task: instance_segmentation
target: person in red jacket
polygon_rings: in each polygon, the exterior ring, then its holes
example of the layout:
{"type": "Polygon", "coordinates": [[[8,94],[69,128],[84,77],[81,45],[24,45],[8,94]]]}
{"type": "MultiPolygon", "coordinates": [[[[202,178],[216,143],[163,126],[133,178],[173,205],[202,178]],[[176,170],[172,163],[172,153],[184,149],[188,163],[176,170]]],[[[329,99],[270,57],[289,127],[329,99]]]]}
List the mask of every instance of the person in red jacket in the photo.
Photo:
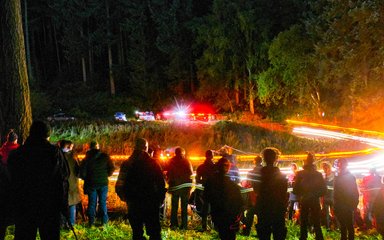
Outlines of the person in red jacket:
{"type": "Polygon", "coordinates": [[[18,137],[16,133],[15,133],[13,129],[11,129],[7,136],[7,140],[2,146],[0,149],[0,154],[1,162],[3,165],[7,165],[7,162],[9,154],[11,151],[17,149],[19,146],[18,142],[17,144],[18,137]]]}

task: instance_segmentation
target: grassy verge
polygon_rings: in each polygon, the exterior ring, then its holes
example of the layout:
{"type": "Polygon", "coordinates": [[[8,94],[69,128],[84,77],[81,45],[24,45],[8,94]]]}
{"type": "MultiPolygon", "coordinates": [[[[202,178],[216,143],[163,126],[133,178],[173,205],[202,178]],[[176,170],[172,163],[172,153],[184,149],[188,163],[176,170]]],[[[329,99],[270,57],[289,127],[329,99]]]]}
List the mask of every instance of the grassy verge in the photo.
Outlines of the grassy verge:
{"type": "MultiPolygon", "coordinates": [[[[105,240],[130,239],[132,238],[132,232],[128,223],[121,220],[114,221],[110,221],[110,225],[103,227],[87,227],[85,223],[76,225],[74,229],[79,240],[88,240],[92,239],[105,240]]],[[[218,239],[218,235],[216,231],[213,230],[209,232],[199,233],[194,230],[178,231],[180,230],[173,231],[166,227],[163,227],[162,234],[163,239],[171,240],[188,239],[201,239],[203,240],[218,239]]],[[[299,239],[300,227],[289,220],[287,223],[288,230],[287,239],[299,239]]],[[[381,239],[379,235],[375,231],[367,232],[360,232],[356,231],[356,240],[363,239],[368,240],[381,239]]],[[[340,233],[337,231],[327,231],[323,230],[324,239],[332,240],[335,239],[340,239],[340,233]]],[[[61,230],[61,240],[74,240],[75,238],[72,232],[68,230],[61,230]]],[[[253,228],[249,237],[241,236],[239,233],[236,238],[240,240],[251,239],[256,239],[256,232],[253,228]]],[[[14,239],[14,227],[12,226],[8,228],[8,236],[4,239],[9,240],[14,239]]],[[[308,237],[309,240],[315,239],[314,235],[310,233],[308,237]]]]}

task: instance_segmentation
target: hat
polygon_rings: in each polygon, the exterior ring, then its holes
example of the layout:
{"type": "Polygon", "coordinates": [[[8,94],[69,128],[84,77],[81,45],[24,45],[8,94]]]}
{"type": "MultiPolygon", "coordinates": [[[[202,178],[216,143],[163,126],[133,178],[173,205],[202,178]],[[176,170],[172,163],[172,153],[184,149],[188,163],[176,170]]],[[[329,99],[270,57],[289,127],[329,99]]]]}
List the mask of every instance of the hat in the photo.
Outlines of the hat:
{"type": "Polygon", "coordinates": [[[44,138],[44,139],[49,137],[50,135],[50,129],[48,125],[44,122],[39,120],[33,122],[30,128],[29,136],[32,138],[44,138]]]}
{"type": "Polygon", "coordinates": [[[18,139],[18,135],[15,133],[13,129],[11,129],[7,136],[7,141],[9,142],[13,142],[18,139]]]}

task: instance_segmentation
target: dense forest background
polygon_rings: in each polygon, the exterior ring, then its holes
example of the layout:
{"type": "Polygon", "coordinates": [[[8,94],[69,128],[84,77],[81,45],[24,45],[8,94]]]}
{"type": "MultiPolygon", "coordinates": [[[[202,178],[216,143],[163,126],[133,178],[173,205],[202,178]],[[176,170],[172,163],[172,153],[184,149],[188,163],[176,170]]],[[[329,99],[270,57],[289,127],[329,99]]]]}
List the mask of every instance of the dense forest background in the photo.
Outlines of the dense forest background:
{"type": "MultiPolygon", "coordinates": [[[[133,0],[21,0],[27,63],[33,113],[33,118],[41,118],[61,109],[78,117],[109,117],[117,110],[133,114],[133,109],[158,111],[175,101],[202,101],[212,103],[219,112],[248,112],[272,119],[300,116],[358,123],[365,126],[369,123],[381,121],[384,98],[384,2],[380,0],[353,1],[343,0],[133,0]]],[[[8,59],[0,58],[1,66],[8,59]]]]}

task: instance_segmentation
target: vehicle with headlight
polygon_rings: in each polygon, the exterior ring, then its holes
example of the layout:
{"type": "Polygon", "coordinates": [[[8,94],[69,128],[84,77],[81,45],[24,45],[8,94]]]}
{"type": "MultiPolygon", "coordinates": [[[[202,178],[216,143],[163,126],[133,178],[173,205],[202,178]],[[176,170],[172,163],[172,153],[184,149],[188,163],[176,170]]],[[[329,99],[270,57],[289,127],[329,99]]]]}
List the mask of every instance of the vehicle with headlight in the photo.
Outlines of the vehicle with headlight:
{"type": "Polygon", "coordinates": [[[156,120],[155,117],[154,113],[152,111],[148,111],[144,112],[137,111],[135,112],[136,118],[139,121],[154,121],[156,120]]]}
{"type": "Polygon", "coordinates": [[[47,117],[47,121],[51,122],[60,121],[74,121],[75,119],[75,117],[67,114],[63,112],[58,112],[60,113],[56,113],[51,116],[49,116],[47,117]]]}
{"type": "Polygon", "coordinates": [[[115,121],[120,122],[127,122],[126,114],[122,112],[116,112],[114,115],[114,117],[115,121]]]}

